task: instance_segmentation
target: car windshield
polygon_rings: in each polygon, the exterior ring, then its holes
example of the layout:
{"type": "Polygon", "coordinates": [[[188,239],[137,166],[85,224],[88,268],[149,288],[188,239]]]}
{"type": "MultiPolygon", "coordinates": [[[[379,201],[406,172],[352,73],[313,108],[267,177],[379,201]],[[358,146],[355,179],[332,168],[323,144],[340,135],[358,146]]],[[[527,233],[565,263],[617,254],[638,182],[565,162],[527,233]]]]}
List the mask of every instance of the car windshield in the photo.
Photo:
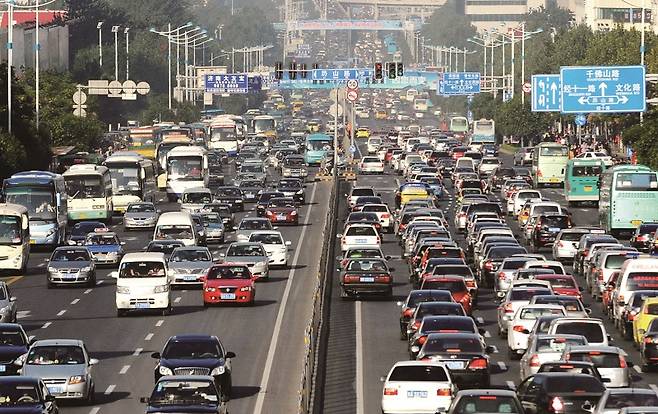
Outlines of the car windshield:
{"type": "Polygon", "coordinates": [[[566,322],[557,325],[555,332],[557,334],[565,334],[582,335],[587,338],[588,342],[593,343],[600,343],[604,341],[604,328],[597,323],[579,322],[566,322]]]}
{"type": "Polygon", "coordinates": [[[471,413],[490,414],[507,413],[516,414],[520,412],[517,404],[514,398],[509,396],[483,395],[478,396],[464,396],[458,400],[453,412],[456,414],[473,414],[471,413]]]}
{"type": "Polygon", "coordinates": [[[210,269],[207,276],[207,280],[224,279],[251,279],[251,274],[246,266],[217,266],[210,269]]]}
{"type": "Polygon", "coordinates": [[[132,204],[127,207],[127,208],[126,212],[131,213],[132,213],[155,212],[156,210],[153,204],[132,204]]]}
{"type": "Polygon", "coordinates": [[[31,365],[70,365],[85,364],[85,358],[81,346],[68,346],[56,345],[54,346],[40,346],[32,347],[29,352],[26,360],[26,364],[31,365]]]}
{"type": "Polygon", "coordinates": [[[431,353],[483,353],[483,346],[480,340],[472,337],[468,338],[454,337],[453,333],[436,337],[430,336],[423,348],[424,354],[431,353]]]}
{"type": "Polygon", "coordinates": [[[658,406],[658,396],[654,393],[615,393],[609,395],[604,408],[607,409],[621,409],[627,407],[658,406]]]}
{"type": "Polygon", "coordinates": [[[169,359],[216,359],[224,357],[218,345],[214,341],[202,340],[195,341],[169,341],[162,354],[162,358],[169,359]]]}
{"type": "Polygon", "coordinates": [[[238,245],[234,244],[229,247],[226,254],[228,256],[266,256],[261,245],[252,244],[254,245],[238,245]]]}
{"type": "Polygon", "coordinates": [[[201,405],[216,405],[219,401],[214,383],[212,381],[200,380],[162,380],[157,383],[149,401],[150,405],[184,405],[188,406],[201,405]]]}
{"type": "Polygon", "coordinates": [[[410,366],[401,365],[394,368],[387,381],[404,381],[423,382],[427,381],[436,382],[445,382],[450,380],[444,368],[439,366],[408,365],[410,366]]]}
{"type": "Polygon", "coordinates": [[[586,340],[584,337],[575,336],[571,337],[547,338],[541,338],[537,339],[536,348],[537,352],[545,352],[562,353],[567,345],[586,345],[586,340]]]}
{"type": "Polygon", "coordinates": [[[21,332],[17,331],[7,330],[2,330],[0,333],[0,347],[5,346],[25,346],[26,344],[25,339],[21,332]]]}
{"type": "Polygon", "coordinates": [[[88,236],[85,244],[90,245],[118,245],[119,241],[116,235],[94,234],[88,236]]]}
{"type": "Polygon", "coordinates": [[[91,260],[87,250],[75,249],[59,250],[58,248],[53,254],[50,261],[53,262],[58,262],[81,261],[89,261],[91,260]]]}
{"type": "Polygon", "coordinates": [[[164,263],[157,261],[150,262],[146,261],[141,262],[122,262],[120,266],[119,273],[119,278],[139,278],[162,277],[166,276],[166,271],[164,263]]]}
{"type": "Polygon", "coordinates": [[[302,186],[301,181],[295,180],[280,180],[277,186],[277,187],[282,188],[302,188],[302,186]]]}
{"type": "Polygon", "coordinates": [[[7,383],[5,384],[0,384],[0,407],[28,405],[33,405],[41,400],[36,387],[34,385],[26,384],[17,384],[7,383]]]}
{"type": "Polygon", "coordinates": [[[185,239],[189,239],[193,237],[193,230],[191,226],[187,225],[161,225],[157,227],[155,239],[158,240],[168,240],[185,239]]]}
{"type": "Polygon", "coordinates": [[[239,230],[267,230],[271,229],[271,225],[270,221],[266,220],[244,220],[240,222],[239,230]]]}
{"type": "Polygon", "coordinates": [[[348,263],[347,268],[348,271],[359,271],[386,272],[387,270],[386,264],[380,260],[353,260],[348,263]]]}
{"type": "Polygon", "coordinates": [[[274,198],[270,200],[269,207],[276,208],[294,207],[294,202],[292,199],[286,198],[274,198]]]}
{"type": "Polygon", "coordinates": [[[204,249],[193,250],[183,249],[176,249],[172,254],[170,258],[170,262],[192,262],[207,261],[211,261],[212,259],[208,251],[204,249]]]}

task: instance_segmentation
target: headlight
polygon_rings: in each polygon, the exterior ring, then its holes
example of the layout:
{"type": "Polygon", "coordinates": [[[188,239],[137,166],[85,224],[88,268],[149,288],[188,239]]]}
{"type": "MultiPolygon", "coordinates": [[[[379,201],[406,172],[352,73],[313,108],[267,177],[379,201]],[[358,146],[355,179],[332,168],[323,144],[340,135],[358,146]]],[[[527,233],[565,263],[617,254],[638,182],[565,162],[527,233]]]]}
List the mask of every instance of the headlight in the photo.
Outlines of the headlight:
{"type": "Polygon", "coordinates": [[[154,288],[154,293],[164,293],[169,291],[169,285],[159,285],[154,288]]]}
{"type": "Polygon", "coordinates": [[[224,365],[222,365],[217,367],[212,370],[210,375],[213,376],[221,375],[224,374],[225,370],[225,369],[224,365]]]}
{"type": "Polygon", "coordinates": [[[69,384],[72,385],[82,383],[86,381],[86,379],[84,376],[78,375],[76,376],[71,376],[69,379],[69,384]]]}
{"type": "Polygon", "coordinates": [[[304,191],[305,190],[301,189],[297,191],[296,194],[300,195],[304,193],[304,191]]]}
{"type": "Polygon", "coordinates": [[[47,238],[53,235],[57,230],[58,229],[54,227],[50,229],[45,233],[45,237],[47,238]]]}
{"type": "Polygon", "coordinates": [[[89,266],[85,266],[87,267],[84,267],[80,270],[83,272],[89,272],[91,271],[91,267],[89,266]]]}
{"type": "Polygon", "coordinates": [[[49,267],[47,268],[48,272],[52,273],[56,273],[57,271],[57,269],[53,267],[49,267]]]}
{"type": "Polygon", "coordinates": [[[212,287],[209,287],[205,288],[205,291],[208,292],[216,292],[217,290],[216,288],[212,287]]]}
{"type": "Polygon", "coordinates": [[[251,287],[250,286],[246,286],[241,288],[240,287],[240,291],[245,292],[251,291],[251,287]]]}
{"type": "Polygon", "coordinates": [[[130,294],[130,290],[129,287],[123,286],[117,286],[117,294],[130,294]]]}
{"type": "Polygon", "coordinates": [[[109,257],[116,257],[118,254],[118,252],[108,252],[107,255],[109,257]]]}
{"type": "Polygon", "coordinates": [[[0,314],[5,314],[9,312],[10,311],[9,307],[2,307],[4,308],[0,308],[0,314]]]}
{"type": "Polygon", "coordinates": [[[159,369],[159,374],[162,375],[166,376],[167,375],[173,375],[173,373],[171,369],[163,366],[160,366],[159,369]]]}
{"type": "Polygon", "coordinates": [[[293,215],[293,216],[298,214],[297,211],[293,211],[292,210],[291,215],[293,215]]]}
{"type": "Polygon", "coordinates": [[[266,266],[267,264],[267,262],[265,261],[259,261],[261,262],[256,262],[255,265],[258,266],[266,266]]]}

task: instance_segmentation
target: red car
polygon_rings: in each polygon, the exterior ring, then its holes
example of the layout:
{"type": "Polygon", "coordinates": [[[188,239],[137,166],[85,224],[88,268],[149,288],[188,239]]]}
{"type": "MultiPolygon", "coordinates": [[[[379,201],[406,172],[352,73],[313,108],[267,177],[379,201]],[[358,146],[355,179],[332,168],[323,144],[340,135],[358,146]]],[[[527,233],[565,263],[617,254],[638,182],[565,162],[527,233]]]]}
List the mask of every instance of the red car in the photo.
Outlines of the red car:
{"type": "Polygon", "coordinates": [[[243,264],[233,263],[224,263],[212,266],[207,275],[202,277],[203,287],[203,302],[205,307],[211,304],[230,303],[245,303],[253,306],[255,299],[255,282],[257,277],[252,275],[247,266],[243,264]]]}
{"type": "Polygon", "coordinates": [[[547,274],[545,275],[539,275],[535,276],[535,280],[544,280],[549,281],[554,292],[559,295],[565,295],[579,297],[577,298],[582,299],[582,289],[578,285],[575,279],[572,275],[558,274],[547,274]]]}
{"type": "Polygon", "coordinates": [[[466,284],[465,278],[461,276],[430,276],[422,280],[421,290],[430,289],[447,290],[451,292],[454,301],[461,304],[466,314],[471,315],[472,309],[472,297],[466,284]]]}
{"type": "Polygon", "coordinates": [[[293,198],[288,197],[272,198],[265,211],[265,217],[269,219],[273,223],[297,225],[299,221],[298,216],[298,211],[293,198]]]}

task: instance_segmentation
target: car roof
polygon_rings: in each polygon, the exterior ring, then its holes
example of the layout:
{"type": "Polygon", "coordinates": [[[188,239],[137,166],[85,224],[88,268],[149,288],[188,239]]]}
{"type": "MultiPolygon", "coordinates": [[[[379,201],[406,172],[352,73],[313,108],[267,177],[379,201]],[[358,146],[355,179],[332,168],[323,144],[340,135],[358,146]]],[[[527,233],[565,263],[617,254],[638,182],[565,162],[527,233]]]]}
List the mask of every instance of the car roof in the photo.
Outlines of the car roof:
{"type": "Polygon", "coordinates": [[[614,353],[618,353],[626,356],[626,352],[622,349],[618,347],[614,346],[594,345],[575,345],[569,347],[569,353],[582,352],[591,352],[614,353]]]}
{"type": "Polygon", "coordinates": [[[154,261],[165,262],[166,261],[164,253],[158,252],[140,252],[138,253],[128,253],[123,256],[122,262],[135,262],[150,261],[154,261]]]}
{"type": "Polygon", "coordinates": [[[76,339],[45,339],[43,340],[39,340],[34,342],[32,346],[83,346],[83,341],[76,339]]]}

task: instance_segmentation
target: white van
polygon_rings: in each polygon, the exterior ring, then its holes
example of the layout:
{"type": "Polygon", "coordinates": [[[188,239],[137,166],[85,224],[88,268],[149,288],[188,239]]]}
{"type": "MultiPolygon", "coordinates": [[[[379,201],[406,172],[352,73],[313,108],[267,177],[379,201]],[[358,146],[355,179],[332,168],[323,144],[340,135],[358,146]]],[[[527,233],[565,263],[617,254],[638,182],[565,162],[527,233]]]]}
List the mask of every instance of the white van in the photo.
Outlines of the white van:
{"type": "Polygon", "coordinates": [[[367,150],[368,154],[376,154],[382,144],[382,138],[378,136],[371,136],[368,138],[367,145],[367,150]]]}
{"type": "Polygon", "coordinates": [[[606,346],[610,345],[610,338],[601,319],[593,318],[568,318],[559,318],[552,321],[549,326],[547,334],[552,335],[572,334],[584,336],[588,340],[588,345],[597,346],[606,346]]]}
{"type": "Polygon", "coordinates": [[[30,250],[30,233],[28,212],[27,208],[22,205],[7,203],[9,204],[0,204],[0,270],[19,270],[21,274],[24,274],[27,268],[30,250]]]}
{"type": "Polygon", "coordinates": [[[458,159],[457,158],[454,168],[455,170],[459,168],[467,168],[471,169],[475,171],[475,162],[472,158],[468,157],[462,157],[458,159]]]}
{"type": "Polygon", "coordinates": [[[625,261],[619,270],[620,274],[616,284],[616,288],[613,295],[615,309],[613,314],[618,315],[631,296],[630,292],[637,290],[651,290],[658,289],[658,258],[637,258],[639,259],[625,261]]]}
{"type": "Polygon", "coordinates": [[[118,317],[124,316],[130,310],[160,310],[163,316],[169,314],[171,310],[171,293],[169,271],[164,253],[146,252],[140,253],[129,253],[124,256],[119,266],[119,270],[111,273],[111,277],[117,279],[116,290],[116,304],[118,317]]]}
{"type": "Polygon", "coordinates": [[[191,213],[191,214],[199,212],[205,204],[211,204],[213,200],[213,195],[210,189],[203,187],[185,189],[182,195],[179,199],[179,203],[181,204],[181,210],[191,213]]]}
{"type": "Polygon", "coordinates": [[[153,240],[180,240],[187,246],[192,246],[196,245],[199,238],[191,215],[187,212],[167,212],[160,215],[154,230],[153,240]]]}

